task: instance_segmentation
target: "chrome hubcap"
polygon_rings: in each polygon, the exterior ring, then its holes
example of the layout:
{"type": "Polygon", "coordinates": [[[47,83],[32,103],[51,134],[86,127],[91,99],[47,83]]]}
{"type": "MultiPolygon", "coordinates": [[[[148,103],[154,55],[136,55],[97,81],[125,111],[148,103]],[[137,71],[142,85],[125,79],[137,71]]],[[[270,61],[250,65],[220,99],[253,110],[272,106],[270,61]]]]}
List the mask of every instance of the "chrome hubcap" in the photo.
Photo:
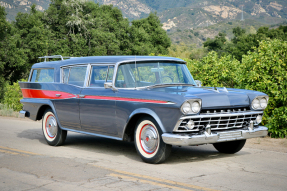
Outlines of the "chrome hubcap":
{"type": "Polygon", "coordinates": [[[157,148],[158,144],[158,136],[156,130],[151,125],[147,125],[143,127],[141,134],[141,144],[144,151],[150,154],[154,152],[157,148]]]}
{"type": "Polygon", "coordinates": [[[54,138],[56,136],[57,132],[57,123],[55,118],[51,115],[49,116],[48,116],[46,124],[46,131],[48,135],[50,138],[54,138]]]}

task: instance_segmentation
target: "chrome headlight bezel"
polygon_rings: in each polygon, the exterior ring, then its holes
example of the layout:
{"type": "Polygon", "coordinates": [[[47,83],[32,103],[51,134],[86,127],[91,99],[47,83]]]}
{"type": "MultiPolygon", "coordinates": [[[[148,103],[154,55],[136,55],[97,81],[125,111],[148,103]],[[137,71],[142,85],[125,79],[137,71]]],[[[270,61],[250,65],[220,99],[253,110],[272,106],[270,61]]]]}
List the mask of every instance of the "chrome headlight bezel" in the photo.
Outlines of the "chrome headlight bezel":
{"type": "Polygon", "coordinates": [[[198,114],[201,110],[201,103],[202,103],[201,99],[189,99],[191,100],[186,100],[181,106],[181,111],[184,115],[191,114],[198,114]],[[186,109],[183,109],[183,108],[188,106],[189,104],[190,108],[188,112],[187,113],[186,109]],[[198,106],[197,104],[198,102],[198,106]]]}
{"type": "Polygon", "coordinates": [[[251,108],[254,110],[263,110],[267,107],[269,98],[268,96],[258,96],[254,98],[251,103],[251,108]]]}

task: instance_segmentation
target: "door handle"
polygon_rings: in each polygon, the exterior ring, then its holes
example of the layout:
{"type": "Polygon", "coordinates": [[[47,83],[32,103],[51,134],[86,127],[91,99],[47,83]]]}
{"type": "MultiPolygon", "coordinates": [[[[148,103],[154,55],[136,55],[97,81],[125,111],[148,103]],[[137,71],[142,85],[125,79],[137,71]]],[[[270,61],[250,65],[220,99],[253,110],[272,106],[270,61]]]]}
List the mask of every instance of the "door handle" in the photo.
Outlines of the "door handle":
{"type": "Polygon", "coordinates": [[[56,97],[60,97],[62,95],[60,94],[55,94],[56,97]]]}
{"type": "Polygon", "coordinates": [[[79,96],[79,98],[84,98],[86,96],[81,94],[77,96],[79,96]]]}

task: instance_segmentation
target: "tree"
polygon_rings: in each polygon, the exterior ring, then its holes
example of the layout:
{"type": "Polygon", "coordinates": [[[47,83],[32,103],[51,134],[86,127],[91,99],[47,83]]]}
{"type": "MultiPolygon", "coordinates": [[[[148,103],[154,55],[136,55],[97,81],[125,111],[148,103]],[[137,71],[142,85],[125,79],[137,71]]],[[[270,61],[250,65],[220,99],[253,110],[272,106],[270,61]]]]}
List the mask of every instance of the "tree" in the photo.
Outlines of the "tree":
{"type": "Polygon", "coordinates": [[[161,24],[159,19],[156,15],[155,13],[150,13],[148,17],[143,19],[137,20],[132,21],[132,25],[129,30],[130,35],[130,39],[132,54],[145,55],[152,53],[159,54],[167,54],[169,50],[167,50],[170,46],[171,45],[171,41],[166,32],[163,28],[162,30],[162,24],[161,24]]]}
{"type": "Polygon", "coordinates": [[[224,47],[227,40],[226,39],[226,34],[220,32],[215,38],[215,39],[211,40],[213,39],[208,38],[206,42],[203,43],[205,48],[206,46],[208,49],[208,50],[212,51],[216,51],[223,52],[221,51],[225,48],[224,47]]]}
{"type": "Polygon", "coordinates": [[[110,5],[101,5],[97,4],[92,1],[80,0],[52,0],[48,9],[43,12],[37,11],[35,5],[32,4],[30,13],[19,13],[16,17],[16,21],[10,24],[6,19],[5,9],[1,6],[0,13],[0,72],[1,70],[0,82],[7,81],[11,84],[22,78],[27,78],[31,67],[35,63],[41,61],[38,57],[47,55],[82,56],[109,55],[122,55],[143,54],[147,55],[152,53],[159,54],[166,54],[167,50],[171,43],[169,38],[166,33],[162,28],[158,17],[154,14],[150,14],[147,18],[139,20],[134,20],[130,25],[128,19],[124,18],[121,11],[117,8],[110,5]]]}

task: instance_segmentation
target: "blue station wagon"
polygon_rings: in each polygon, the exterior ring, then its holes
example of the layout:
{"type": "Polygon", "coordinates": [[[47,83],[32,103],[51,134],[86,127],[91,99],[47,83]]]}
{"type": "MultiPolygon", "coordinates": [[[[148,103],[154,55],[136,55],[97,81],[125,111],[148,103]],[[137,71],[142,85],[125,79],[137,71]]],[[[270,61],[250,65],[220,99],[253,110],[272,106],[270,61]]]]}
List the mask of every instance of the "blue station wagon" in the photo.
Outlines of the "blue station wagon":
{"type": "Polygon", "coordinates": [[[268,103],[268,95],[255,91],[225,88],[203,87],[194,80],[187,67],[185,61],[176,58],[151,56],[104,56],[78,57],[65,59],[59,55],[54,56],[45,56],[45,62],[33,64],[28,82],[19,82],[23,95],[23,110],[19,112],[22,117],[28,117],[33,120],[42,120],[42,128],[43,134],[48,144],[54,146],[62,145],[65,141],[68,131],[76,132],[124,141],[133,141],[137,151],[142,160],[149,163],[161,163],[170,155],[172,145],[185,146],[211,144],[220,152],[233,154],[241,150],[248,138],[267,136],[268,129],[260,124],[262,120],[263,112],[268,103]],[[46,61],[51,58],[61,58],[57,61],[46,61]]]}

